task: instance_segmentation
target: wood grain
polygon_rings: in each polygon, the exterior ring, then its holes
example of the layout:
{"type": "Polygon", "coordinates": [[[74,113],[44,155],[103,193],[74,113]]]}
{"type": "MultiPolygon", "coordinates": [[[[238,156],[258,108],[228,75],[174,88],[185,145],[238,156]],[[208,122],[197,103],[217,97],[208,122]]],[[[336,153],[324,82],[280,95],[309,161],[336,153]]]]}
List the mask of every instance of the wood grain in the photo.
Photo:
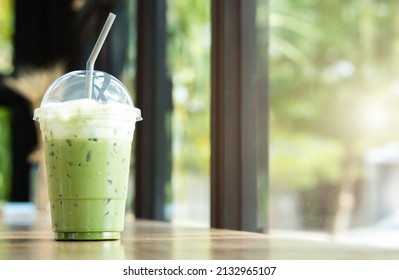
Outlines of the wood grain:
{"type": "Polygon", "coordinates": [[[326,242],[306,240],[295,238],[278,238],[262,234],[239,231],[215,229],[192,228],[175,226],[169,223],[134,219],[130,214],[126,218],[126,226],[120,241],[94,241],[66,242],[54,241],[48,215],[41,214],[33,225],[26,227],[15,227],[7,225],[0,220],[0,259],[7,260],[35,260],[68,259],[75,260],[88,259],[93,260],[100,259],[115,260],[122,259],[163,260],[176,259],[180,260],[235,259],[273,259],[277,260],[292,259],[324,259],[328,260],[341,259],[399,259],[399,252],[395,250],[386,250],[361,246],[351,246],[326,242]]]}

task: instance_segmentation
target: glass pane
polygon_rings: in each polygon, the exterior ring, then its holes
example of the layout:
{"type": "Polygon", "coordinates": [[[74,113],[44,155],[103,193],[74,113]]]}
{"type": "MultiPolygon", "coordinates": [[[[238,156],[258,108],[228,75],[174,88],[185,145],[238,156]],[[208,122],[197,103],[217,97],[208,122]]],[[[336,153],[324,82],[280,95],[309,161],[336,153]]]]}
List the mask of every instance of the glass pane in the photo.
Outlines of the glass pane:
{"type": "Polygon", "coordinates": [[[268,1],[260,0],[256,0],[256,10],[257,54],[258,92],[258,111],[259,109],[258,118],[258,148],[257,153],[258,157],[257,162],[257,166],[258,170],[257,175],[258,176],[257,180],[258,184],[257,188],[258,200],[258,207],[257,218],[258,228],[264,231],[267,231],[269,219],[268,216],[269,212],[268,207],[269,207],[268,182],[268,144],[268,110],[267,106],[268,102],[268,98],[267,94],[268,88],[268,54],[266,50],[268,49],[268,22],[269,12],[268,1]]]}
{"type": "Polygon", "coordinates": [[[356,0],[350,2],[302,0],[270,1],[270,87],[271,99],[270,114],[270,138],[271,230],[317,233],[317,236],[380,245],[399,244],[390,238],[398,222],[399,179],[398,175],[399,159],[398,110],[399,106],[398,65],[399,49],[398,38],[399,26],[398,22],[399,2],[356,0]]]}
{"type": "Polygon", "coordinates": [[[188,1],[171,0],[167,2],[168,42],[168,66],[171,74],[173,86],[173,114],[172,119],[173,137],[173,161],[172,186],[169,191],[166,211],[168,217],[172,222],[204,226],[208,227],[210,218],[210,101],[210,43],[211,39],[210,20],[210,0],[204,0],[188,1]]]}

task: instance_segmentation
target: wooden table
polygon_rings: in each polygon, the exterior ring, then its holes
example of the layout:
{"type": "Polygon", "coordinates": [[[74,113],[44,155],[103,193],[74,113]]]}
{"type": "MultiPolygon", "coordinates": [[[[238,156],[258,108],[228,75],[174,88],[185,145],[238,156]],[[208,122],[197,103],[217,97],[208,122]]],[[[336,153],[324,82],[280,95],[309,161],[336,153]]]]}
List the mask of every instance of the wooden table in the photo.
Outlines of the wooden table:
{"type": "Polygon", "coordinates": [[[50,220],[48,214],[40,214],[31,226],[13,226],[7,225],[0,219],[0,259],[9,259],[14,260],[23,259],[27,260],[34,259],[38,260],[45,259],[108,259],[139,259],[143,260],[172,259],[184,260],[233,259],[272,259],[276,260],[293,259],[322,259],[326,260],[343,259],[399,259],[399,251],[359,246],[351,246],[326,242],[320,242],[295,238],[287,238],[271,237],[265,234],[252,233],[228,230],[191,228],[177,226],[167,223],[142,220],[135,220],[130,214],[126,218],[126,227],[121,240],[117,241],[104,241],[66,242],[54,241],[50,225],[50,220]]]}

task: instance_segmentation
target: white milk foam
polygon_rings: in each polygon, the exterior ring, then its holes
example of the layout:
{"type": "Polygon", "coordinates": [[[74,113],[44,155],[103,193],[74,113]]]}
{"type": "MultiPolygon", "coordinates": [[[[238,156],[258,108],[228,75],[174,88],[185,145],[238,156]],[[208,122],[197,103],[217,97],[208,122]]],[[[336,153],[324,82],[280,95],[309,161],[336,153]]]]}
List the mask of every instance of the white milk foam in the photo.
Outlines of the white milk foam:
{"type": "Polygon", "coordinates": [[[135,127],[135,122],[141,118],[139,109],[127,105],[116,103],[101,104],[92,99],[82,99],[80,100],[75,100],[59,103],[49,103],[44,105],[35,111],[35,117],[39,120],[44,140],[61,139],[81,139],[85,138],[116,139],[128,139],[132,140],[135,127]]]}

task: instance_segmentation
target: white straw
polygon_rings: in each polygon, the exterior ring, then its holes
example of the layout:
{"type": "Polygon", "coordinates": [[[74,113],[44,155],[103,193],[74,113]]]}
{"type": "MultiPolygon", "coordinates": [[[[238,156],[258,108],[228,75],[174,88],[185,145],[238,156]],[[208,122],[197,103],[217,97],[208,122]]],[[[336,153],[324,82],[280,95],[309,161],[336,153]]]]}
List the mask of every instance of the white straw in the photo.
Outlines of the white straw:
{"type": "Polygon", "coordinates": [[[101,49],[110,30],[116,16],[115,14],[111,13],[110,13],[103,27],[101,32],[91,53],[87,61],[86,66],[86,89],[88,98],[90,99],[92,98],[93,80],[94,65],[98,55],[101,49]]]}

